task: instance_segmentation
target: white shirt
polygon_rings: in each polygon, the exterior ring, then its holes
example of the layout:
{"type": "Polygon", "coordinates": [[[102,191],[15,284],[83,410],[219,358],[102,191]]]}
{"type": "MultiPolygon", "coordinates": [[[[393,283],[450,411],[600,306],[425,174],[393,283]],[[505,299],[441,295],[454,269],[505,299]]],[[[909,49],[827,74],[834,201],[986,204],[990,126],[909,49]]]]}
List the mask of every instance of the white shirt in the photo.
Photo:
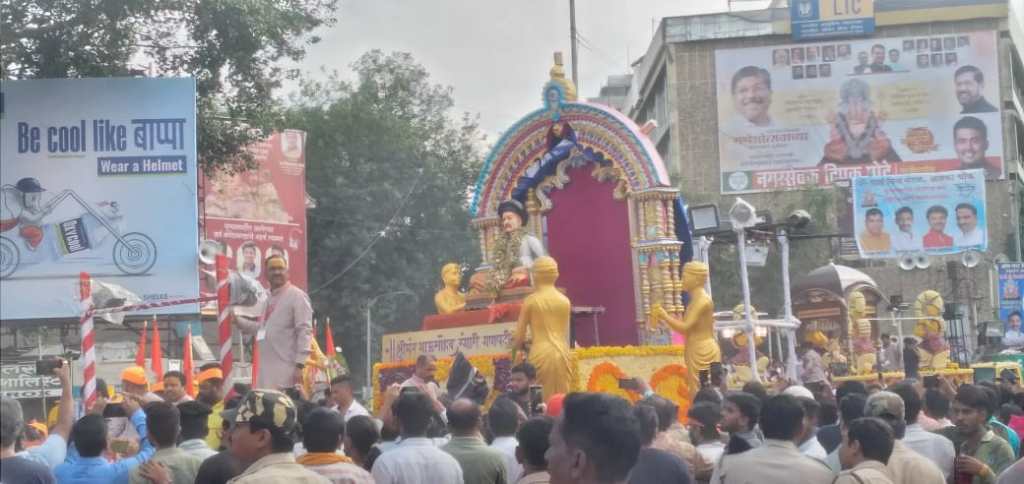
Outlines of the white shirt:
{"type": "Polygon", "coordinates": [[[518,443],[517,439],[513,436],[504,436],[500,437],[496,437],[489,447],[501,451],[507,473],[507,482],[512,483],[516,483],[522,475],[523,469],[517,460],[515,454],[518,443]]]}
{"type": "Polygon", "coordinates": [[[403,440],[377,458],[372,469],[372,475],[376,484],[463,484],[463,475],[461,467],[453,457],[439,448],[428,438],[417,437],[403,440]]]}
{"type": "Polygon", "coordinates": [[[368,410],[357,401],[353,400],[344,414],[344,421],[347,423],[352,417],[360,415],[365,416],[370,416],[368,410]]]}
{"type": "Polygon", "coordinates": [[[816,436],[814,436],[801,444],[798,448],[803,455],[817,459],[823,462],[827,459],[828,454],[818,440],[816,436]]]}
{"type": "Polygon", "coordinates": [[[696,446],[696,450],[699,452],[706,462],[713,462],[717,463],[723,454],[725,449],[725,444],[719,441],[714,442],[704,443],[696,446]]]}
{"type": "Polygon", "coordinates": [[[177,447],[189,454],[194,455],[204,460],[218,453],[210,448],[204,439],[190,439],[182,442],[177,447]]]}
{"type": "Polygon", "coordinates": [[[984,244],[984,236],[981,230],[976,227],[968,232],[960,232],[956,242],[957,245],[963,247],[972,246],[976,246],[984,244]]]}
{"type": "Polygon", "coordinates": [[[892,249],[897,252],[918,251],[922,249],[922,242],[920,237],[914,237],[913,233],[905,232],[901,230],[898,230],[891,234],[891,239],[892,249]]]}
{"type": "Polygon", "coordinates": [[[920,424],[915,423],[907,426],[905,435],[902,441],[906,447],[929,459],[941,470],[947,479],[951,476],[956,453],[953,443],[947,438],[941,435],[924,430],[920,424]]]}
{"type": "Polygon", "coordinates": [[[1004,335],[1002,341],[1005,346],[1012,347],[1019,347],[1024,346],[1024,333],[1018,330],[1007,330],[1004,335]]]}

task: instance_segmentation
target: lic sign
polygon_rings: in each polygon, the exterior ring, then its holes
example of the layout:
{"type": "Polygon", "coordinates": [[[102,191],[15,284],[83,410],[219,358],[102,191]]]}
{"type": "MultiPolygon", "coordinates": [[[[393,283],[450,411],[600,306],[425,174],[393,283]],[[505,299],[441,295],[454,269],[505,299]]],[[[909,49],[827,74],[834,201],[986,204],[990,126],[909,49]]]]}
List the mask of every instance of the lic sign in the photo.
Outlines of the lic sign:
{"type": "Polygon", "coordinates": [[[868,35],[873,33],[875,25],[873,0],[790,0],[790,8],[792,39],[797,40],[812,40],[839,37],[847,37],[868,35]]]}

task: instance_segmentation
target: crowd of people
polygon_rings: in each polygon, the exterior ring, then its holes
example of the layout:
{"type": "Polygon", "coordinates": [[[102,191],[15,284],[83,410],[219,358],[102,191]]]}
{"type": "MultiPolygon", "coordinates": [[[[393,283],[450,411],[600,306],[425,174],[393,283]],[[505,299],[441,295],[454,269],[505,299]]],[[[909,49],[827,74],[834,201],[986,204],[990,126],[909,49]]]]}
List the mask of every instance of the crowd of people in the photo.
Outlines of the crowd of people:
{"type": "Polygon", "coordinates": [[[1024,390],[1011,372],[1001,374],[998,382],[955,385],[942,378],[928,385],[912,379],[882,387],[849,380],[838,386],[781,384],[769,389],[753,381],[737,392],[713,381],[697,392],[682,424],[677,404],[655,394],[640,380],[635,402],[604,393],[572,393],[537,402],[529,389],[535,385],[536,371],[528,362],[513,367],[509,389],[496,397],[444,393],[434,380],[436,361],[423,355],[409,379],[384,390],[379,411],[372,413],[357,401],[348,376],[337,377],[319,395],[307,395],[297,388],[270,390],[235,384],[228,388],[217,364],[204,365],[198,373],[199,391],[195,399],[188,397],[178,372],[164,373],[162,389],[154,393],[143,368],[131,367],[121,372],[121,392],[112,394],[104,386],[92,408],[76,410],[66,363],[56,370],[63,394],[46,425],[24,423],[18,400],[2,399],[2,454],[0,482],[8,484],[153,483],[157,484],[290,483],[400,484],[685,483],[1002,484],[1024,482],[1019,433],[1024,431],[1024,390]]]}

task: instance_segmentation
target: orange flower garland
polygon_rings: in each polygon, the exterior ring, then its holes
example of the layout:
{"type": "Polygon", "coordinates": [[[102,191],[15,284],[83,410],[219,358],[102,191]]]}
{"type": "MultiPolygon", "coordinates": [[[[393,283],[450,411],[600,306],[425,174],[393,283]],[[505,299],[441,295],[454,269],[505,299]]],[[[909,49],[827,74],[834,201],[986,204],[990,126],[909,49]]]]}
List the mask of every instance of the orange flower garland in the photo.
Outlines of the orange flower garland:
{"type": "Polygon", "coordinates": [[[669,364],[659,369],[651,376],[650,385],[654,392],[671,400],[679,406],[678,417],[679,421],[685,423],[687,416],[687,412],[691,404],[687,382],[687,376],[688,372],[685,366],[680,364],[669,364]]]}
{"type": "Polygon", "coordinates": [[[619,379],[629,378],[614,362],[603,362],[594,367],[587,382],[587,390],[591,392],[601,392],[616,395],[624,398],[634,403],[639,400],[641,396],[637,393],[633,391],[623,389],[619,387],[619,379]]]}

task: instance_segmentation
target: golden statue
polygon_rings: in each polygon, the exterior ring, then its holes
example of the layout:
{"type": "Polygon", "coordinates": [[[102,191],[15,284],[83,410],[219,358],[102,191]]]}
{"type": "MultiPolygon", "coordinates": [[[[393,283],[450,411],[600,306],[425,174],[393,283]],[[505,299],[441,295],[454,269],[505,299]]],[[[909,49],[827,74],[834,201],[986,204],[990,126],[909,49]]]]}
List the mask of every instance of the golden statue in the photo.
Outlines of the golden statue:
{"type": "Polygon", "coordinates": [[[822,357],[823,364],[828,368],[835,364],[846,364],[848,360],[844,354],[838,340],[834,339],[830,339],[826,337],[827,341],[824,355],[822,357]]]}
{"type": "Polygon", "coordinates": [[[569,353],[570,301],[566,296],[556,289],[554,284],[559,275],[556,261],[548,256],[541,256],[533,262],[532,272],[535,288],[534,292],[525,299],[521,308],[513,341],[513,350],[527,349],[527,331],[531,336],[528,360],[537,370],[537,380],[543,388],[543,395],[547,397],[560,393],[569,393],[573,379],[569,353]]]}
{"type": "Polygon", "coordinates": [[[691,396],[695,394],[699,388],[699,371],[710,369],[711,362],[721,362],[721,352],[714,333],[714,309],[712,300],[705,291],[705,285],[709,272],[708,264],[692,261],[684,264],[683,271],[682,290],[690,294],[690,304],[685,309],[682,319],[673,318],[658,302],[651,305],[649,323],[655,325],[662,323],[666,324],[673,330],[685,336],[684,360],[688,371],[688,386],[691,396]]]}
{"type": "Polygon", "coordinates": [[[459,264],[455,263],[449,263],[444,265],[441,271],[441,276],[444,287],[436,293],[434,299],[435,305],[439,314],[449,314],[463,310],[466,306],[465,295],[459,291],[459,286],[461,282],[461,268],[459,264]]]}
{"type": "Polygon", "coordinates": [[[918,295],[914,305],[916,316],[919,318],[915,325],[914,334],[923,340],[918,347],[918,352],[920,356],[920,368],[942,369],[946,367],[949,360],[949,347],[944,337],[945,325],[942,317],[944,302],[940,294],[933,290],[927,290],[918,295]]]}
{"type": "Polygon", "coordinates": [[[522,203],[516,200],[506,200],[499,205],[498,210],[502,230],[494,240],[494,251],[490,272],[479,272],[470,279],[471,294],[486,293],[497,295],[500,289],[529,286],[529,270],[537,258],[545,255],[543,244],[524,227],[528,219],[529,215],[522,203]]]}
{"type": "Polygon", "coordinates": [[[853,345],[853,349],[856,371],[861,374],[872,373],[875,369],[877,358],[875,345],[872,339],[872,329],[870,321],[866,320],[867,312],[867,305],[865,296],[859,291],[853,291],[848,298],[848,333],[853,345]]]}
{"type": "MultiPolygon", "coordinates": [[[[753,376],[749,363],[748,336],[747,331],[738,331],[732,338],[733,346],[739,351],[730,358],[730,362],[733,366],[734,370],[732,374],[734,381],[741,384],[752,380],[753,376]]],[[[755,348],[757,367],[759,372],[763,374],[767,369],[769,364],[769,360],[764,354],[757,350],[757,347],[763,343],[764,338],[760,336],[755,336],[755,348]]],[[[733,309],[733,321],[739,321],[745,318],[744,303],[736,305],[733,309]]],[[[751,306],[751,317],[756,320],[757,316],[756,308],[751,306]]]]}

